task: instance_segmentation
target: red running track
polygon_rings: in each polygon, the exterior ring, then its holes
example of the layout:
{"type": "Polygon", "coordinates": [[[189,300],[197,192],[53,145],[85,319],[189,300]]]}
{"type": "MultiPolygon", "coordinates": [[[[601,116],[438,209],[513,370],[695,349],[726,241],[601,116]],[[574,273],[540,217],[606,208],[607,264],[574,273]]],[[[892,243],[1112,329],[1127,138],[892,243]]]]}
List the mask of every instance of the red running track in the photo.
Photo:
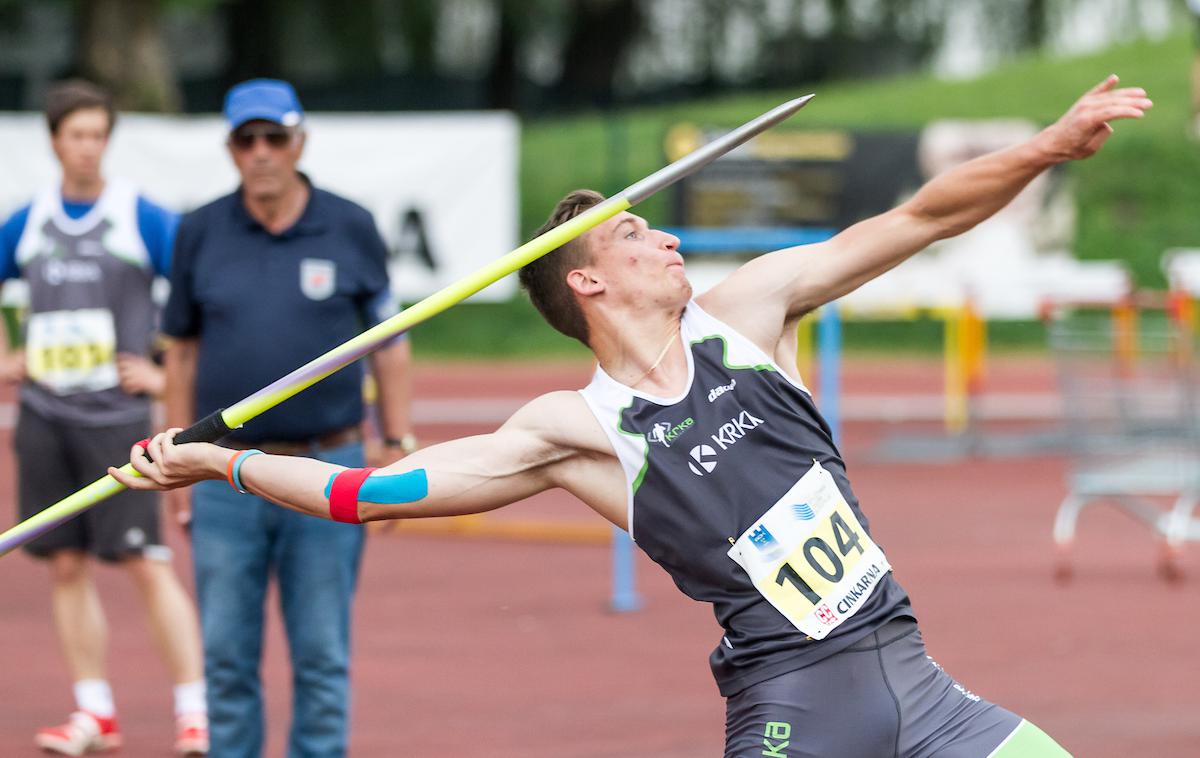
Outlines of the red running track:
{"type": "MultiPolygon", "coordinates": [[[[605,548],[410,536],[400,531],[370,540],[356,611],[352,755],[364,757],[597,758],[691,758],[721,754],[724,708],[707,671],[706,656],[720,635],[708,609],[679,595],[665,574],[643,558],[637,567],[646,610],[618,617],[607,612],[608,558],[605,548]]],[[[1063,587],[1053,583],[1050,523],[1063,489],[1064,461],[1056,458],[977,460],[951,465],[905,465],[871,460],[872,444],[893,429],[879,423],[852,423],[845,430],[850,473],[878,541],[885,547],[915,604],[932,655],[970,689],[1036,721],[1078,756],[1168,758],[1200,755],[1200,682],[1196,675],[1195,629],[1200,628],[1200,607],[1195,588],[1200,566],[1194,546],[1183,556],[1188,582],[1168,586],[1154,574],[1157,545],[1145,532],[1113,512],[1087,513],[1080,527],[1076,581],[1063,587]]],[[[30,740],[35,727],[61,719],[70,707],[69,686],[51,628],[43,570],[22,555],[4,558],[0,583],[0,756],[36,755],[30,740]]],[[[133,591],[116,570],[99,572],[111,629],[111,670],[127,741],[124,756],[168,756],[171,705],[165,670],[155,654],[133,591]]],[[[546,389],[578,386],[590,368],[575,366],[420,366],[418,397],[527,397],[546,389]]],[[[937,392],[941,369],[934,361],[847,365],[850,392],[937,392]]],[[[284,639],[273,613],[264,668],[269,712],[268,757],[284,753],[290,697],[284,639]]],[[[1028,361],[996,368],[1005,392],[1051,387],[1047,367],[1028,361]]],[[[585,508],[565,495],[549,494],[521,507],[542,517],[593,521],[585,508]]],[[[458,424],[419,429],[426,441],[483,429],[458,424]]],[[[12,514],[12,456],[0,455],[5,511],[12,514]]],[[[172,535],[186,574],[188,546],[172,535]]]]}

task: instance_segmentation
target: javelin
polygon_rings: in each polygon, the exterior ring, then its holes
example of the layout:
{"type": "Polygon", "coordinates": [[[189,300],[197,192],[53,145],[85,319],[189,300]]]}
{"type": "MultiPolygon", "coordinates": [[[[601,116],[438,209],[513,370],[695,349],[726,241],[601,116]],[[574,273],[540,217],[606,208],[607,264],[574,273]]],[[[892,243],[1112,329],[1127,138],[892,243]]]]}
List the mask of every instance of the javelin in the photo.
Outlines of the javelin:
{"type": "MultiPolygon", "coordinates": [[[[706,165],[756,135],[788,118],[811,100],[812,94],[784,103],[659,170],[585,212],[544,233],[484,267],[437,292],[317,358],[230,407],[213,413],[176,435],[173,443],[214,442],[257,416],[376,349],[403,332],[454,305],[706,165]]],[[[125,488],[107,473],[104,477],[0,534],[0,556],[57,526],[125,488]]],[[[128,462],[119,470],[134,475],[139,475],[128,462]]]]}

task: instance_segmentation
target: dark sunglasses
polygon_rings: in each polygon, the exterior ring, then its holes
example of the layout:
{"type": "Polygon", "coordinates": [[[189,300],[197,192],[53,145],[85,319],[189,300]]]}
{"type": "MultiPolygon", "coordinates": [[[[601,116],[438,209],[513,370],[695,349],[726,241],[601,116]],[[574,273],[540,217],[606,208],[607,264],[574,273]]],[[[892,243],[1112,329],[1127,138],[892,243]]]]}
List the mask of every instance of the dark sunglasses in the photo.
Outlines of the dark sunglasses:
{"type": "Polygon", "coordinates": [[[269,127],[260,127],[240,128],[231,133],[229,138],[232,146],[239,151],[246,151],[252,149],[256,141],[261,138],[272,148],[279,149],[288,145],[292,138],[293,132],[287,128],[279,126],[269,127]]]}

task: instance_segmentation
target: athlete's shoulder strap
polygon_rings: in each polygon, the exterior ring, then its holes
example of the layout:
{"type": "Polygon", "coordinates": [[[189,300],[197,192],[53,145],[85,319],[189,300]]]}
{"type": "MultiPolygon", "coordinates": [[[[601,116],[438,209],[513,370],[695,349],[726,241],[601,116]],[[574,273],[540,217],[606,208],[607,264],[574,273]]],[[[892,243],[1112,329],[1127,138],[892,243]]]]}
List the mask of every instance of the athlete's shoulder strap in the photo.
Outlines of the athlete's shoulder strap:
{"type": "Polygon", "coordinates": [[[697,342],[714,337],[719,337],[724,341],[727,361],[732,358],[737,364],[752,365],[772,363],[771,358],[750,340],[735,329],[704,310],[693,300],[688,305],[684,312],[681,331],[688,342],[697,342]]]}
{"type": "Polygon", "coordinates": [[[732,327],[702,309],[695,301],[690,301],[684,312],[681,330],[686,340],[691,343],[703,342],[709,339],[718,338],[723,342],[722,360],[728,368],[752,368],[777,372],[790,383],[805,392],[809,392],[807,387],[781,368],[772,357],[762,350],[759,346],[732,327]]]}

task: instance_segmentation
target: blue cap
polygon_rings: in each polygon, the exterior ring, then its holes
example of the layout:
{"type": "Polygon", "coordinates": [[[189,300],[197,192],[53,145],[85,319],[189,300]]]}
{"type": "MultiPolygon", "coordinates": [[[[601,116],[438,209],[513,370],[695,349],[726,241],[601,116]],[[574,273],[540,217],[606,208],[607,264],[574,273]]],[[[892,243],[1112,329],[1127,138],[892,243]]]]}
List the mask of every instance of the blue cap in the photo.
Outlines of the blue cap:
{"type": "Polygon", "coordinates": [[[263,120],[291,127],[300,124],[304,116],[299,100],[293,87],[288,82],[272,79],[254,79],[237,84],[227,92],[224,104],[224,115],[231,131],[251,120],[263,120]]]}

